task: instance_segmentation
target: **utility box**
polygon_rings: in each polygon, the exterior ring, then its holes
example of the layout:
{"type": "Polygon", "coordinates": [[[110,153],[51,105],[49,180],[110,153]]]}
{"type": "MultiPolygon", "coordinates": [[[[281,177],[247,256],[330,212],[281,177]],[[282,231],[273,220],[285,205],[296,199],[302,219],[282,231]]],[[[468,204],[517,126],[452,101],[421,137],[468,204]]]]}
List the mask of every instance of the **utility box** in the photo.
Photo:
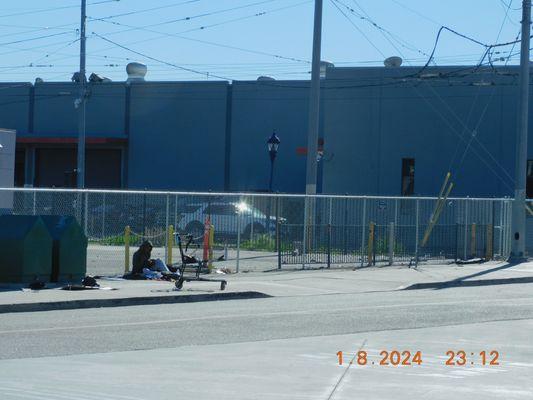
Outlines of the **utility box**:
{"type": "Polygon", "coordinates": [[[51,274],[52,258],[52,239],[42,219],[37,216],[11,215],[2,215],[0,218],[0,282],[5,283],[26,283],[31,282],[37,279],[44,282],[48,282],[51,274]]]}
{"type": "Polygon", "coordinates": [[[86,276],[87,260],[87,239],[81,227],[75,218],[70,216],[41,216],[53,241],[51,261],[52,265],[50,279],[51,282],[79,282],[86,276]]]}

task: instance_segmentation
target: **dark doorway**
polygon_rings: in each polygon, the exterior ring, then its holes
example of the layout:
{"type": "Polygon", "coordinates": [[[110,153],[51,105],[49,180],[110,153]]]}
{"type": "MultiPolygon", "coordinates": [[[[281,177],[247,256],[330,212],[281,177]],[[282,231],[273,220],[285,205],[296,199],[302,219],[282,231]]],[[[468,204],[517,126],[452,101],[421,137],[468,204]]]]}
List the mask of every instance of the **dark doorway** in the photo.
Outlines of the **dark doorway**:
{"type": "Polygon", "coordinates": [[[402,167],[401,190],[401,196],[410,196],[414,194],[415,176],[415,158],[403,158],[402,161],[402,167]]]}
{"type": "Polygon", "coordinates": [[[25,149],[17,149],[15,153],[15,176],[14,183],[15,187],[23,187],[25,183],[25,161],[26,153],[25,149]]]}
{"type": "MultiPolygon", "coordinates": [[[[40,187],[64,187],[71,188],[76,187],[77,183],[76,175],[77,155],[75,148],[41,148],[36,150],[35,186],[40,187]]],[[[120,149],[87,149],[86,158],[86,188],[121,188],[122,164],[122,153],[120,149]]]]}
{"type": "Polygon", "coordinates": [[[527,165],[527,169],[526,178],[527,176],[526,185],[526,194],[527,198],[533,198],[533,160],[528,160],[527,165]]]}

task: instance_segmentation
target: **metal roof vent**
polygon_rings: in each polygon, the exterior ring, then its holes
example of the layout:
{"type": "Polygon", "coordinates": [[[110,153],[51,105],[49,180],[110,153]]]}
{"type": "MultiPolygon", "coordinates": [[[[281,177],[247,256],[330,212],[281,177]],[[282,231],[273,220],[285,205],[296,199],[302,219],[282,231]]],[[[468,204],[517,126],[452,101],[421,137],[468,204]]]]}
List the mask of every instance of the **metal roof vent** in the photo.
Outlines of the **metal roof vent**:
{"type": "Polygon", "coordinates": [[[257,79],[257,81],[274,81],[276,80],[272,77],[268,76],[259,76],[257,79]]]}
{"type": "Polygon", "coordinates": [[[322,60],[324,61],[320,61],[320,77],[321,79],[325,79],[326,77],[327,71],[329,68],[333,68],[336,66],[332,63],[327,61],[322,60]]]}
{"type": "Polygon", "coordinates": [[[385,67],[392,68],[401,66],[403,62],[403,59],[400,57],[396,56],[392,56],[392,57],[387,58],[384,62],[385,67]]]}
{"type": "Polygon", "coordinates": [[[144,64],[136,62],[130,62],[126,67],[126,69],[128,76],[127,82],[136,81],[143,81],[146,79],[144,79],[147,73],[147,66],[144,64]]]}

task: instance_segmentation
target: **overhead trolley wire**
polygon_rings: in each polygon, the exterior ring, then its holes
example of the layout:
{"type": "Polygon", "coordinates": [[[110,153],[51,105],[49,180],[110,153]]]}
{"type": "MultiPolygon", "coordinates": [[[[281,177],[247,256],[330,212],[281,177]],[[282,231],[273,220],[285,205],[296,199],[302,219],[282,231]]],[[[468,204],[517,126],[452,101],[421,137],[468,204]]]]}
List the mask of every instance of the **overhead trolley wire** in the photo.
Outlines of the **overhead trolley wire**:
{"type": "MultiPolygon", "coordinates": [[[[481,46],[485,47],[485,53],[481,60],[481,64],[488,53],[492,48],[517,44],[517,40],[509,42],[496,44],[492,45],[488,45],[445,26],[441,26],[438,32],[430,57],[426,63],[417,73],[410,75],[410,77],[419,77],[424,70],[428,68],[435,54],[439,41],[441,33],[445,30],[465,39],[475,43],[481,46]]],[[[494,158],[490,152],[477,137],[477,132],[471,131],[470,144],[464,137],[462,133],[457,132],[455,128],[441,112],[429,102],[426,98],[418,89],[416,85],[413,87],[419,96],[445,121],[448,126],[461,140],[467,144],[467,148],[470,148],[471,141],[475,140],[483,151],[490,157],[497,167],[499,167],[504,174],[513,181],[513,179],[498,161],[494,158]]],[[[425,80],[425,79],[420,81],[425,83],[439,100],[444,104],[451,114],[461,125],[464,130],[470,132],[468,127],[457,115],[453,109],[445,102],[437,91],[425,80]]],[[[472,150],[492,172],[507,186],[512,187],[502,177],[498,172],[493,169],[491,165],[473,149],[472,150]]],[[[397,51],[403,56],[402,51],[388,39],[382,30],[379,30],[397,51]]],[[[478,127],[487,110],[484,110],[477,125],[478,127]]],[[[334,5],[339,0],[331,0],[334,5]]],[[[465,160],[463,154],[462,160],[465,160]]],[[[491,97],[488,104],[490,104],[491,97]]]]}
{"type": "Polygon", "coordinates": [[[159,6],[138,10],[117,14],[107,16],[103,17],[93,18],[101,21],[105,20],[139,14],[164,9],[176,7],[183,5],[200,2],[202,0],[189,0],[183,1],[178,3],[159,6]]]}
{"type": "Polygon", "coordinates": [[[201,71],[190,68],[185,67],[159,59],[137,51],[106,38],[92,31],[92,34],[103,40],[116,46],[123,49],[143,57],[166,65],[174,67],[181,70],[186,71],[205,76],[215,77],[224,80],[231,80],[231,79],[211,73],[206,71],[201,71]]]}
{"type": "MultiPolygon", "coordinates": [[[[26,15],[57,11],[67,9],[72,9],[74,8],[79,9],[79,4],[77,5],[63,6],[47,8],[20,12],[9,14],[0,15],[0,18],[6,18],[10,17],[26,15]]],[[[98,1],[86,4],[89,6],[93,5],[97,5],[121,1],[119,0],[101,0],[103,1],[98,1]]]]}

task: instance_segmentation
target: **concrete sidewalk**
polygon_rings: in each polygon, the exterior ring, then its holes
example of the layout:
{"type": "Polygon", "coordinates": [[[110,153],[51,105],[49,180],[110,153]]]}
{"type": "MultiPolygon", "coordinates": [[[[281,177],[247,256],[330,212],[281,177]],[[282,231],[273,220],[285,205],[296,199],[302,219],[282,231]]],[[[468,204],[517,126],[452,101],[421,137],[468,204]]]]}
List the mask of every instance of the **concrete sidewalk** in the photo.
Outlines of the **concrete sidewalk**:
{"type": "Polygon", "coordinates": [[[104,278],[98,281],[102,288],[98,290],[67,291],[57,288],[35,291],[14,286],[8,287],[0,287],[0,313],[83,308],[111,307],[136,305],[244,299],[265,297],[304,296],[411,290],[440,290],[452,287],[467,286],[501,285],[521,283],[533,283],[533,262],[510,266],[506,263],[491,262],[482,264],[460,265],[424,265],[415,270],[404,266],[378,267],[350,270],[326,270],[274,271],[266,273],[231,274],[227,275],[215,274],[208,276],[217,279],[225,279],[229,282],[226,291],[221,291],[218,282],[194,282],[186,283],[181,291],[175,290],[173,283],[164,281],[129,281],[120,279],[104,278]]]}

